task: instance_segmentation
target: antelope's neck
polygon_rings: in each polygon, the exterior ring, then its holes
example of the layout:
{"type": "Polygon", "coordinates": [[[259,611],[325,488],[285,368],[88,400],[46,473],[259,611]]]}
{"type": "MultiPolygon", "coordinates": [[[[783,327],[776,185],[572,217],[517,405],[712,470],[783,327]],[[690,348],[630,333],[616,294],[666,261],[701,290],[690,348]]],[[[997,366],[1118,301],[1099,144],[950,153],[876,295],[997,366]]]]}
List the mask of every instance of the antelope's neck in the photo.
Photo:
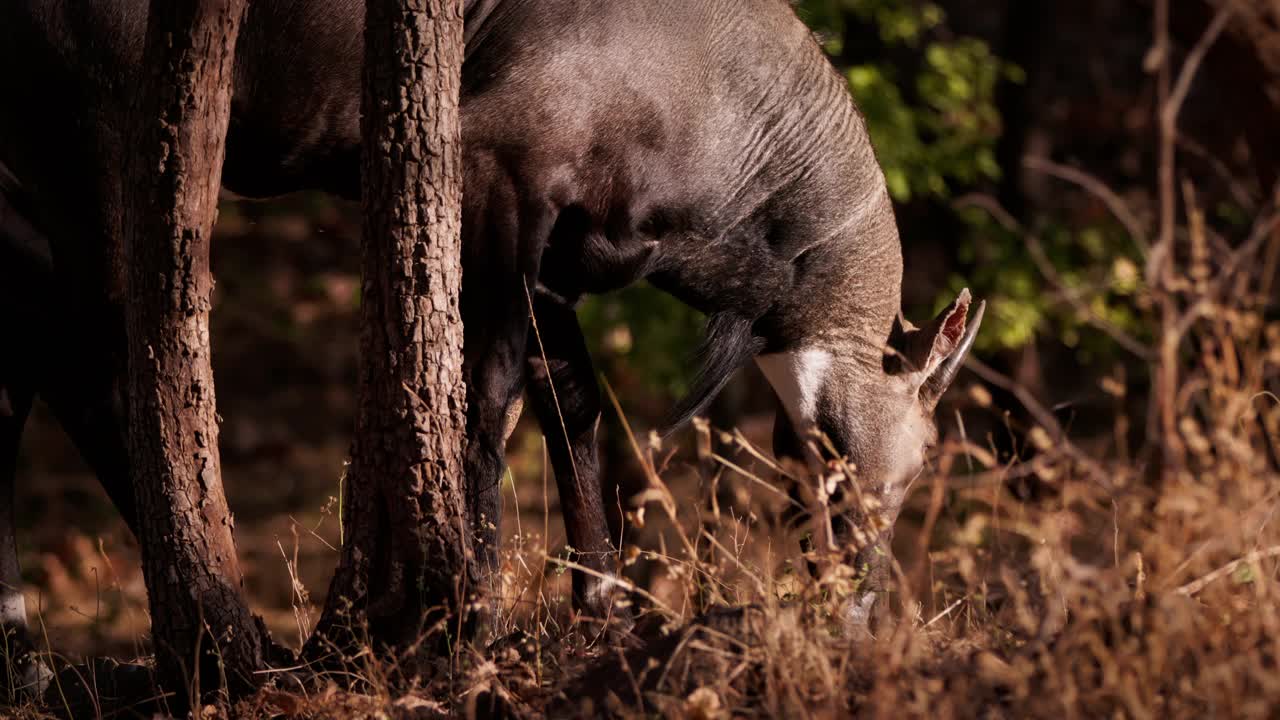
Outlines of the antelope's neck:
{"type": "Polygon", "coordinates": [[[781,401],[794,427],[799,431],[812,425],[816,419],[819,393],[825,382],[832,363],[832,356],[828,351],[820,349],[806,349],[759,355],[756,363],[781,401]]]}

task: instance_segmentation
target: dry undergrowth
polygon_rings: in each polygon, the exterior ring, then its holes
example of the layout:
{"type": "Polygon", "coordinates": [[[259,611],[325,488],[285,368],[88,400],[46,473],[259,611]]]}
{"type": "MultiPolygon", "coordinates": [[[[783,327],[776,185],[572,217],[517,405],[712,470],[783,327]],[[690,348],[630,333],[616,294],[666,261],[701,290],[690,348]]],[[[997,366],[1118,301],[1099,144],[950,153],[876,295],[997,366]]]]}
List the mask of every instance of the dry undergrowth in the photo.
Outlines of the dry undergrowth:
{"type": "MultiPolygon", "coordinates": [[[[1234,268],[1211,267],[1198,285],[1189,274],[1178,308],[1211,302],[1188,326],[1175,398],[1179,421],[1175,448],[1154,444],[1133,458],[1123,446],[1125,384],[1112,377],[1102,383],[1116,401],[1117,440],[1080,448],[1055,425],[1020,428],[1037,450],[1030,459],[1001,466],[993,451],[974,439],[945,442],[930,472],[916,481],[900,526],[892,618],[872,637],[847,637],[835,619],[849,582],[836,564],[814,579],[797,549],[804,530],[789,523],[790,498],[769,455],[739,434],[698,427],[699,461],[680,465],[654,441],[634,443],[650,484],[627,514],[632,527],[618,561],[633,584],[624,600],[640,618],[633,632],[599,633],[600,625],[571,618],[563,579],[574,563],[547,550],[547,516],[512,518],[522,526],[505,555],[502,612],[489,649],[457,648],[410,683],[394,663],[366,653],[350,659],[342,673],[296,685],[284,677],[230,713],[243,718],[655,716],[674,717],[1269,717],[1280,704],[1280,522],[1280,402],[1273,393],[1280,379],[1280,322],[1263,320],[1280,241],[1259,242],[1257,261],[1234,268]],[[1041,485],[1031,500],[1015,497],[1010,479],[1034,475],[1041,485]],[[1230,281],[1231,293],[1214,293],[1215,277],[1230,281]]],[[[979,407],[989,396],[975,384],[967,392],[979,407]]]]}
{"type": "MultiPolygon", "coordinates": [[[[1023,392],[1031,424],[1013,429],[1033,446],[1028,459],[1003,464],[986,439],[957,437],[944,444],[930,471],[916,481],[900,526],[891,616],[872,637],[848,637],[837,619],[852,573],[822,556],[803,558],[779,467],[741,433],[698,428],[698,461],[681,465],[655,441],[631,440],[649,483],[627,513],[631,528],[617,562],[629,577],[625,602],[641,617],[632,633],[598,633],[599,625],[571,619],[561,577],[574,563],[546,552],[547,527],[529,531],[529,518],[506,557],[499,642],[484,651],[456,650],[444,669],[409,695],[390,691],[389,673],[370,657],[359,671],[364,693],[338,692],[332,685],[309,697],[269,690],[239,709],[262,718],[277,713],[302,717],[477,715],[671,717],[1269,717],[1280,704],[1280,519],[1280,326],[1273,307],[1280,237],[1269,214],[1231,251],[1207,253],[1204,222],[1185,187],[1189,221],[1170,232],[1173,244],[1155,274],[1147,302],[1164,321],[1151,354],[1152,397],[1149,439],[1129,448],[1142,417],[1129,417],[1131,379],[1106,377],[1100,388],[1115,400],[1114,424],[1077,445],[1052,415],[1023,392]],[[1035,478],[1039,489],[1027,500],[1012,492],[1014,478],[1035,478]],[[806,560],[823,569],[815,579],[806,560]]],[[[979,412],[990,399],[982,384],[967,393],[979,412]]],[[[821,493],[810,493],[810,511],[821,513],[821,493]]],[[[1009,382],[980,367],[990,382],[1009,382]]]]}
{"type": "MultiPolygon", "coordinates": [[[[1232,270],[1238,277],[1188,329],[1177,394],[1178,434],[1168,467],[1163,444],[1130,459],[1119,441],[1087,453],[1053,427],[1024,428],[1037,453],[1024,463],[1003,466],[980,443],[952,440],[913,491],[899,540],[893,619],[872,638],[847,638],[836,620],[847,577],[832,566],[817,580],[805,570],[797,547],[802,528],[787,527],[787,499],[768,456],[739,434],[700,429],[701,462],[692,467],[669,464],[655,443],[637,447],[650,484],[628,516],[635,527],[618,560],[637,584],[630,598],[642,619],[628,637],[595,636],[596,625],[572,622],[557,575],[571,565],[538,545],[546,532],[527,532],[507,554],[505,591],[510,599],[498,633],[507,637],[487,652],[457,652],[450,670],[410,695],[390,692],[375,661],[360,670],[367,693],[341,693],[331,687],[308,699],[269,690],[241,710],[313,717],[506,713],[513,716],[832,717],[855,715],[894,717],[1267,717],[1280,705],[1280,520],[1280,401],[1272,394],[1280,378],[1280,322],[1264,322],[1261,309],[1272,300],[1262,272],[1232,270]],[[1010,490],[1009,478],[1030,473],[1043,485],[1034,500],[1019,500],[1010,490]],[[693,502],[695,484],[703,484],[707,501],[693,502]]],[[[1280,243],[1270,242],[1250,268],[1274,268],[1280,243]]],[[[1112,379],[1104,385],[1123,408],[1124,384],[1112,379]]],[[[1190,281],[1177,307],[1195,306],[1197,290],[1190,281]]]]}
{"type": "MultiPolygon", "coordinates": [[[[792,501],[770,456],[740,433],[697,428],[698,461],[682,465],[654,441],[632,440],[649,485],[626,514],[631,527],[617,561],[630,580],[621,600],[639,617],[634,632],[600,632],[600,625],[572,618],[564,586],[572,561],[547,549],[547,518],[513,517],[521,526],[505,554],[501,612],[489,648],[454,648],[426,673],[407,679],[394,662],[365,653],[349,659],[342,672],[324,679],[282,673],[263,691],[230,712],[236,717],[653,716],[714,718],[819,716],[958,717],[1267,717],[1280,705],[1280,428],[1280,323],[1271,317],[1280,236],[1268,218],[1231,255],[1196,252],[1195,224],[1152,300],[1175,310],[1177,385],[1151,403],[1156,423],[1171,402],[1177,433],[1128,451],[1127,382],[1113,377],[1101,384],[1117,403],[1113,439],[1079,447],[1043,408],[1031,408],[1032,425],[1016,429],[1036,448],[1031,458],[1003,465],[984,439],[955,437],[944,444],[930,471],[916,481],[899,527],[891,618],[871,637],[847,637],[836,619],[851,573],[817,555],[820,577],[812,577],[798,548],[805,529],[789,521],[792,501]],[[1010,480],[1035,476],[1040,487],[1030,500],[1014,495],[1010,480]]],[[[978,413],[990,396],[976,383],[967,392],[978,413]]],[[[299,632],[306,634],[305,594],[299,589],[299,632]]],[[[36,718],[35,707],[15,714],[36,718]]]]}

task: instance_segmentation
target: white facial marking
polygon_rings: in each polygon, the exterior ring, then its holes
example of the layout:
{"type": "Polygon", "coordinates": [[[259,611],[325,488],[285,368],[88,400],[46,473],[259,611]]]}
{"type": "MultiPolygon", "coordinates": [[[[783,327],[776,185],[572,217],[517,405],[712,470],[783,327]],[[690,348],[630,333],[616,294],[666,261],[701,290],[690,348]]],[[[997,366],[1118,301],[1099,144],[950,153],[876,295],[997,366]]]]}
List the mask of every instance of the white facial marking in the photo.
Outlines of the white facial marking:
{"type": "Polygon", "coordinates": [[[808,349],[799,351],[762,355],[757,358],[757,364],[781,400],[794,426],[799,430],[814,422],[816,418],[818,394],[825,380],[832,361],[832,355],[823,349],[808,349]]]}

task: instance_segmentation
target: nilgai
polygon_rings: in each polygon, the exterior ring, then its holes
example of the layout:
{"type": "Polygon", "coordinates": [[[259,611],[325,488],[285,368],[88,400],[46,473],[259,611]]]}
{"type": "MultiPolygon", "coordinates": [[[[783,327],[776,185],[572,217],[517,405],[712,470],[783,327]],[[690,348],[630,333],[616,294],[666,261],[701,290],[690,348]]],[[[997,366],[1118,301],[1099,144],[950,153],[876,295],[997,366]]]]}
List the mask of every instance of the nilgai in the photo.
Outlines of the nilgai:
{"type": "MultiPolygon", "coordinates": [[[[854,468],[863,498],[872,498],[882,532],[862,536],[855,565],[869,573],[866,592],[879,590],[888,531],[936,433],[931,414],[973,341],[981,315],[964,292],[930,324],[917,328],[900,320],[902,256],[894,213],[862,116],[816,42],[785,0],[469,0],[465,3],[466,49],[461,98],[464,151],[463,294],[469,437],[466,465],[480,563],[495,567],[504,445],[525,392],[545,430],[571,545],[584,565],[607,575],[611,567],[595,440],[602,399],[573,307],[582,297],[646,280],[708,315],[703,363],[690,394],[671,412],[674,425],[701,411],[736,369],[756,360],[782,401],[776,443],[795,448],[815,427],[854,468]],[[546,354],[531,340],[529,290],[546,354]]],[[[125,434],[123,314],[108,252],[119,229],[126,118],[137,93],[147,1],[11,0],[0,4],[0,471],[0,613],[21,640],[25,622],[13,533],[12,501],[17,443],[34,396],[44,397],[129,523],[135,524],[125,434]]],[[[363,0],[254,0],[237,45],[231,122],[223,183],[240,195],[265,197],[312,187],[357,199],[363,0]]],[[[584,610],[602,613],[608,582],[577,572],[573,597],[584,610]]],[[[850,603],[851,617],[866,611],[866,599],[850,603]]]]}

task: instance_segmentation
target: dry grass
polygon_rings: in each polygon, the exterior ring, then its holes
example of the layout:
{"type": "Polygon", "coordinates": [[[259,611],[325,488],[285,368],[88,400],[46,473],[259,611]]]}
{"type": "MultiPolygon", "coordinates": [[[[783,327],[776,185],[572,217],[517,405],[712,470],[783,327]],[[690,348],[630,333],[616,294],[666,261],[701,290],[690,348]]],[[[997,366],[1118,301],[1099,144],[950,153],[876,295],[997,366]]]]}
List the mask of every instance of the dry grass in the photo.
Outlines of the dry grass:
{"type": "MultiPolygon", "coordinates": [[[[952,437],[913,489],[898,533],[892,619],[871,636],[849,637],[838,620],[853,573],[827,557],[803,556],[798,549],[806,528],[787,525],[789,496],[768,453],[743,434],[698,427],[698,458],[683,463],[654,439],[630,438],[648,484],[625,513],[631,526],[617,561],[629,582],[623,601],[641,616],[636,630],[624,636],[571,617],[564,574],[575,565],[554,552],[545,489],[540,517],[517,513],[502,575],[501,641],[486,649],[461,649],[409,693],[396,690],[384,662],[366,658],[356,693],[324,684],[310,697],[270,690],[239,709],[249,715],[314,717],[467,715],[490,716],[845,717],[1270,717],[1280,705],[1280,525],[1280,323],[1272,318],[1280,240],[1273,217],[1261,212],[1255,229],[1233,251],[1205,252],[1208,230],[1189,186],[1182,192],[1186,213],[1143,301],[1162,319],[1152,356],[1151,435],[1132,449],[1128,395],[1140,383],[1105,377],[1100,389],[1115,401],[1114,428],[1094,428],[1086,448],[1025,392],[1013,393],[1029,406],[1030,425],[1010,428],[1035,448],[1024,461],[1002,464],[985,438],[952,437]],[[1012,492],[1013,479],[1033,477],[1040,489],[1028,500],[1012,492]],[[810,559],[823,569],[817,578],[804,570],[810,559]]],[[[998,412],[981,382],[968,387],[973,412],[998,412]]],[[[1021,390],[987,368],[976,366],[989,383],[1021,390]]]]}
{"type": "MultiPolygon", "coordinates": [[[[1242,263],[1186,252],[1188,270],[1172,277],[1169,302],[1186,318],[1177,354],[1176,439],[1126,450],[1125,382],[1111,377],[1102,386],[1116,400],[1116,440],[1081,449],[1059,428],[1036,424],[1017,429],[1037,450],[1031,459],[1003,466],[979,438],[952,438],[913,489],[899,527],[892,621],[873,637],[847,637],[837,620],[851,573],[826,559],[821,578],[811,577],[798,547],[805,528],[787,526],[789,498],[769,454],[742,433],[698,428],[699,459],[679,463],[654,440],[635,440],[636,454],[649,483],[626,513],[631,527],[617,562],[632,584],[621,598],[641,616],[636,631],[623,637],[571,616],[566,575],[572,564],[557,541],[547,495],[515,498],[500,591],[505,600],[493,647],[456,649],[429,671],[407,678],[394,661],[367,653],[350,659],[344,673],[294,683],[284,675],[230,713],[237,717],[595,716],[743,717],[846,716],[935,717],[1269,717],[1280,704],[1280,464],[1280,322],[1264,319],[1280,245],[1271,223],[1262,224],[1268,234],[1242,263]],[[1037,477],[1041,490],[1029,501],[1010,492],[1011,477],[1037,477]]],[[[293,574],[298,559],[291,544],[276,548],[293,589],[295,633],[305,635],[311,622],[309,596],[293,574]]],[[[989,396],[977,382],[966,389],[977,414],[989,396]]],[[[24,708],[16,717],[38,717],[36,708],[24,708]]]]}
{"type": "Polygon", "coordinates": [[[818,580],[800,567],[799,528],[786,527],[786,504],[768,455],[741,434],[701,430],[702,463],[674,465],[654,442],[637,444],[650,484],[627,515],[636,526],[618,560],[636,584],[630,598],[643,617],[635,632],[620,640],[570,617],[562,574],[571,564],[548,550],[548,515],[513,519],[520,529],[505,555],[503,641],[486,651],[460,651],[445,670],[410,692],[394,691],[385,662],[365,657],[355,693],[324,684],[310,696],[270,689],[238,709],[247,716],[341,717],[487,715],[496,707],[510,716],[822,717],[865,716],[912,717],[1269,717],[1280,704],[1280,521],[1280,480],[1275,459],[1280,443],[1280,402],[1266,390],[1280,380],[1280,323],[1262,324],[1256,292],[1242,292],[1240,306],[1222,306],[1194,322],[1184,355],[1178,399],[1182,456],[1177,467],[1154,467],[1164,448],[1152,448],[1145,466],[1114,449],[1087,453],[1038,425],[1024,429],[1039,451],[1025,464],[998,466],[991,451],[956,439],[945,445],[931,473],[914,487],[899,540],[894,622],[871,637],[846,637],[836,619],[848,586],[833,566],[818,580]],[[1045,488],[1034,501],[1018,500],[1006,480],[1033,471],[1045,488]],[[692,502],[698,482],[717,486],[713,502],[692,502]]]}
{"type": "MultiPolygon", "coordinates": [[[[829,564],[819,579],[806,572],[798,543],[806,528],[787,526],[788,497],[771,457],[744,434],[698,427],[699,458],[680,463],[653,439],[634,442],[649,485],[626,514],[632,526],[617,562],[633,585],[625,599],[641,617],[636,630],[624,637],[572,616],[567,599],[567,557],[558,545],[548,496],[527,498],[537,483],[519,488],[504,560],[499,641],[487,649],[458,648],[435,667],[408,679],[394,661],[365,654],[350,659],[345,673],[292,685],[283,678],[230,713],[237,717],[651,716],[678,717],[1271,717],[1280,703],[1280,467],[1280,402],[1272,393],[1280,379],[1280,323],[1262,320],[1280,240],[1258,245],[1258,260],[1231,270],[1233,291],[1190,323],[1179,359],[1177,465],[1160,466],[1164,445],[1127,452],[1121,439],[1082,450],[1057,429],[1034,424],[1018,430],[1037,448],[1032,459],[1004,466],[978,439],[951,438],[912,490],[898,535],[892,621],[871,637],[847,637],[837,619],[849,586],[840,566],[829,564]],[[1042,488],[1031,501],[1014,496],[1010,478],[1036,476],[1042,488]]],[[[1125,384],[1111,378],[1102,385],[1123,409],[1125,384]]],[[[989,397],[977,383],[966,388],[978,414],[989,397]]],[[[307,629],[306,594],[297,591],[298,632],[307,629]]],[[[1177,307],[1195,307],[1194,281],[1177,307]]],[[[1116,439],[1130,421],[1118,410],[1116,439]]],[[[289,568],[296,562],[288,546],[281,546],[289,568]]]]}

